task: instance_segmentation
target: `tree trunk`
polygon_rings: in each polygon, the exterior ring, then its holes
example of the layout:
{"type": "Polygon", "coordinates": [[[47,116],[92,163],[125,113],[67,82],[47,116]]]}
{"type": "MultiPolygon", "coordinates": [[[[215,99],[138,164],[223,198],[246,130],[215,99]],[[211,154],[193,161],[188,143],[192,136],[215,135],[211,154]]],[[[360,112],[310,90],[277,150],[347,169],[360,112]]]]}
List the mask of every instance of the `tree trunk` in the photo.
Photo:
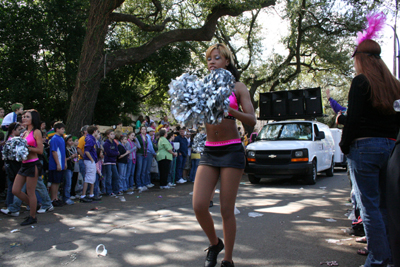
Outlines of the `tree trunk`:
{"type": "Polygon", "coordinates": [[[114,9],[125,1],[119,0],[120,1],[91,0],[87,30],[83,46],[78,70],[75,88],[71,98],[71,102],[67,118],[67,131],[75,135],[79,135],[79,129],[84,125],[92,123],[94,112],[94,108],[96,103],[102,77],[103,77],[103,57],[104,42],[110,22],[109,18],[114,9]]]}
{"type": "MultiPolygon", "coordinates": [[[[67,128],[68,132],[77,135],[81,126],[92,123],[93,116],[101,81],[103,74],[128,64],[134,64],[140,62],[159,49],[171,43],[185,41],[206,41],[211,40],[215,30],[218,19],[223,16],[237,16],[245,11],[263,7],[271,6],[275,4],[275,0],[261,0],[253,5],[246,3],[232,6],[226,5],[216,5],[211,11],[202,27],[195,29],[177,29],[162,33],[155,37],[147,43],[139,47],[119,50],[113,52],[107,55],[106,66],[104,66],[103,50],[105,38],[107,33],[109,24],[113,21],[134,23],[144,31],[162,31],[161,25],[153,27],[142,23],[138,18],[132,15],[125,15],[112,12],[126,0],[91,0],[87,30],[82,50],[75,88],[72,96],[67,118],[67,128]]],[[[162,27],[170,20],[165,19],[162,27]]]]}

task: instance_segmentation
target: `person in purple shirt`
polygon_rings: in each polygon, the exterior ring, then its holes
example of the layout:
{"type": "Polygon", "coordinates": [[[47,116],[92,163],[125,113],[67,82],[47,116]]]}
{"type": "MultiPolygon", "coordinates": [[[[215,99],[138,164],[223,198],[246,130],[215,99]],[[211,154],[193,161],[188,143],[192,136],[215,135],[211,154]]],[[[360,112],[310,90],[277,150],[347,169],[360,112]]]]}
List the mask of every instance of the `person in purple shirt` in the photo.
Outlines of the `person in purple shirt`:
{"type": "Polygon", "coordinates": [[[116,164],[118,156],[120,155],[118,149],[118,143],[114,140],[115,134],[113,129],[110,129],[105,132],[106,139],[103,146],[104,148],[104,160],[103,167],[104,175],[106,182],[106,193],[110,196],[114,196],[118,195],[122,196],[124,194],[120,191],[119,184],[120,177],[116,164]]]}
{"type": "Polygon", "coordinates": [[[330,97],[330,89],[327,89],[326,92],[327,97],[331,107],[337,115],[340,111],[342,113],[340,114],[345,114],[345,113],[347,110],[347,108],[342,106],[338,103],[334,99],[330,97]]]}
{"type": "Polygon", "coordinates": [[[89,126],[87,129],[87,135],[85,139],[84,154],[83,158],[85,166],[86,171],[84,179],[84,182],[82,194],[80,198],[80,202],[91,202],[94,197],[94,184],[96,180],[96,169],[97,157],[96,144],[96,140],[99,134],[98,128],[95,126],[89,126]],[[86,191],[89,183],[90,185],[90,194],[88,199],[86,196],[86,191]]]}

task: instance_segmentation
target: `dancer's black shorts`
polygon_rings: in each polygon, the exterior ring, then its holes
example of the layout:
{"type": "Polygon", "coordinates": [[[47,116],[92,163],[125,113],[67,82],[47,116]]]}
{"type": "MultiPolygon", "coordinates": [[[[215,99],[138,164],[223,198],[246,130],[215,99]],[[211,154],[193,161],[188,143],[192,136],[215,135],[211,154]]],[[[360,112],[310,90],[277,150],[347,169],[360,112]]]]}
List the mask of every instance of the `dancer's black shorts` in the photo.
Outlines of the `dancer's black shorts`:
{"type": "Polygon", "coordinates": [[[215,167],[228,168],[232,168],[245,169],[245,153],[243,145],[240,142],[239,144],[235,144],[223,146],[205,146],[204,151],[201,157],[199,165],[206,165],[215,167]]]}
{"type": "Polygon", "coordinates": [[[37,167],[38,171],[38,175],[40,175],[42,170],[42,165],[39,159],[35,161],[26,163],[22,163],[22,165],[18,173],[19,174],[22,176],[29,177],[35,177],[35,173],[36,169],[35,167],[37,167]]]}

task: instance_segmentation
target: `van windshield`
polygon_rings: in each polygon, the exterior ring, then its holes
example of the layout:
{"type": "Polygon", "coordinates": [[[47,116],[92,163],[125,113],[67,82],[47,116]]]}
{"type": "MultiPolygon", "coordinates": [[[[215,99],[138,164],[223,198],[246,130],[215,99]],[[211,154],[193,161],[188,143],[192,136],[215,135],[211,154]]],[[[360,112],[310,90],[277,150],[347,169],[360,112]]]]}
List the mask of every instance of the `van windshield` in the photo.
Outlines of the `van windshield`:
{"type": "Polygon", "coordinates": [[[257,139],[260,140],[312,140],[312,123],[283,123],[281,124],[273,124],[265,125],[260,132],[257,139]]]}

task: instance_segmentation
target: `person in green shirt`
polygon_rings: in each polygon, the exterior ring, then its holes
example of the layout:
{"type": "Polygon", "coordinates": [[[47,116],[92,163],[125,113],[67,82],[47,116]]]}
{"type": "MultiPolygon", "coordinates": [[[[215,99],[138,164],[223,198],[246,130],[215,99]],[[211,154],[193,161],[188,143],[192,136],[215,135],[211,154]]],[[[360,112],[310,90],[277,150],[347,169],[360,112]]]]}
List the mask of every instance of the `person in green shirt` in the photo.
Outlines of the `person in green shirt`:
{"type": "Polygon", "coordinates": [[[170,169],[171,163],[173,156],[177,157],[177,153],[173,152],[171,143],[166,138],[168,133],[167,132],[165,128],[162,128],[159,133],[160,133],[160,137],[158,143],[158,149],[157,153],[156,158],[159,164],[160,184],[160,189],[169,189],[168,182],[167,180],[170,169]]]}

